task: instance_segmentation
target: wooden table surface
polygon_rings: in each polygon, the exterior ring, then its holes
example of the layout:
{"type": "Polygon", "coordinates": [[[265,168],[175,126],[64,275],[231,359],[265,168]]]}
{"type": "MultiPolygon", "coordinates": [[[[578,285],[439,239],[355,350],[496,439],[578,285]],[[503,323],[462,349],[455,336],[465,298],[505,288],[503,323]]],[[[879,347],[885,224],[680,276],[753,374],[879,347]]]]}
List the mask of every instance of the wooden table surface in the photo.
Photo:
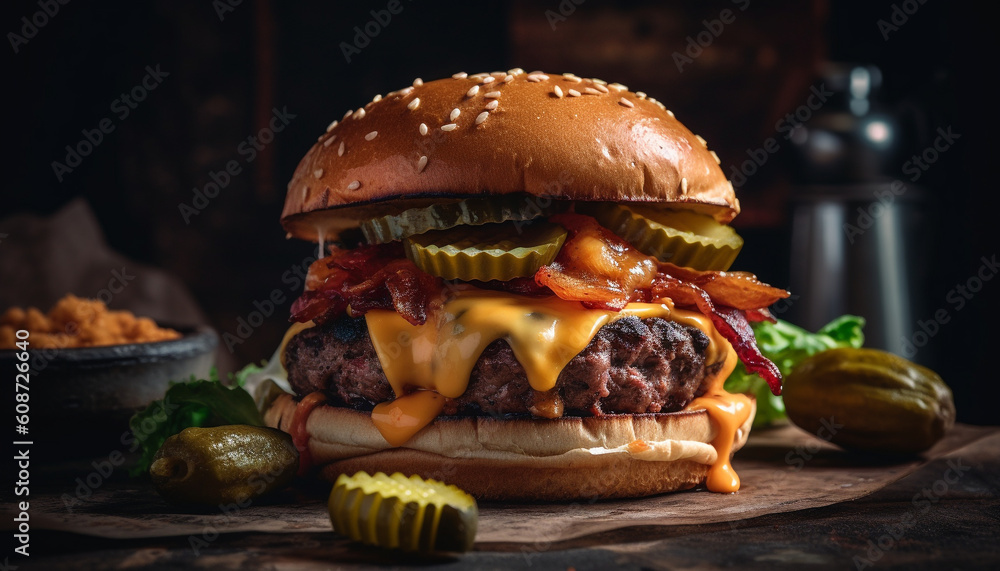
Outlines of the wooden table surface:
{"type": "MultiPolygon", "coordinates": [[[[131,539],[109,539],[78,533],[32,529],[31,558],[10,557],[8,568],[65,570],[90,569],[351,569],[383,567],[438,569],[597,569],[620,568],[771,569],[779,567],[857,569],[1000,569],[1000,431],[923,465],[914,472],[868,496],[823,507],[714,524],[634,526],[557,542],[477,543],[473,552],[453,557],[421,557],[362,546],[334,535],[331,530],[294,533],[243,532],[221,533],[194,551],[188,536],[131,539]]],[[[110,487],[123,491],[143,485],[124,480],[110,487]]]]}

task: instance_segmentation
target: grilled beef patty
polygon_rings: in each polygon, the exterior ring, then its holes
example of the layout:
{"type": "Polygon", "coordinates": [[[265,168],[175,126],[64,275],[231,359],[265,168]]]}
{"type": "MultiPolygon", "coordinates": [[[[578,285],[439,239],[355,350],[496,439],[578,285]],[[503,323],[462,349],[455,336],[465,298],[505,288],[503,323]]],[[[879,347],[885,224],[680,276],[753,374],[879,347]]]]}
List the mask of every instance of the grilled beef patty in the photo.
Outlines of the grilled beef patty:
{"type": "MultiPolygon", "coordinates": [[[[631,315],[603,326],[588,346],[571,360],[558,377],[555,389],[560,397],[565,415],[590,416],[678,411],[705,392],[704,381],[715,366],[706,368],[705,355],[710,340],[700,330],[659,318],[641,319],[631,315]]],[[[382,370],[363,317],[345,317],[298,333],[287,345],[285,362],[290,383],[299,395],[323,390],[331,403],[366,411],[395,396],[382,370]]],[[[443,415],[530,415],[536,411],[536,393],[529,385],[524,369],[505,340],[496,340],[485,349],[473,369],[467,390],[460,398],[448,400],[443,415]]]]}

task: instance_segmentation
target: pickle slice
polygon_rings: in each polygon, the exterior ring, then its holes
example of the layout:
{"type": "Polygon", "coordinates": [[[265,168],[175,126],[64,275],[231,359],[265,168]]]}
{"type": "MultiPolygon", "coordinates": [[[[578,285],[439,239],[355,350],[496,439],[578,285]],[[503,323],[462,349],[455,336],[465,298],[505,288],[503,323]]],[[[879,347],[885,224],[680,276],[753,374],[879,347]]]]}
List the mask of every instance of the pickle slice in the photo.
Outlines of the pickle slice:
{"type": "Polygon", "coordinates": [[[615,204],[577,204],[577,211],[593,216],[601,223],[644,253],[664,261],[698,270],[727,270],[733,263],[743,245],[743,239],[730,227],[719,223],[710,216],[688,211],[663,209],[648,205],[636,204],[625,205],[615,204]]]}
{"type": "Polygon", "coordinates": [[[488,224],[480,226],[461,226],[446,230],[432,231],[409,237],[404,242],[404,248],[408,257],[425,272],[450,280],[508,281],[514,278],[532,276],[541,266],[551,263],[558,253],[567,235],[565,229],[558,225],[547,223],[520,224],[512,222],[497,224],[488,224]]]}
{"type": "Polygon", "coordinates": [[[455,486],[430,479],[425,480],[416,475],[407,477],[398,472],[390,476],[380,472],[372,476],[363,471],[349,477],[345,473],[339,476],[331,492],[328,507],[334,531],[358,541],[375,546],[427,553],[468,551],[474,543],[478,520],[478,507],[473,497],[455,486]]]}
{"type": "Polygon", "coordinates": [[[434,230],[441,230],[463,225],[478,225],[508,221],[525,221],[549,215],[555,211],[555,205],[552,199],[522,194],[487,198],[472,198],[459,201],[406,210],[399,214],[382,216],[362,222],[360,227],[364,236],[369,243],[386,243],[434,230]]]}

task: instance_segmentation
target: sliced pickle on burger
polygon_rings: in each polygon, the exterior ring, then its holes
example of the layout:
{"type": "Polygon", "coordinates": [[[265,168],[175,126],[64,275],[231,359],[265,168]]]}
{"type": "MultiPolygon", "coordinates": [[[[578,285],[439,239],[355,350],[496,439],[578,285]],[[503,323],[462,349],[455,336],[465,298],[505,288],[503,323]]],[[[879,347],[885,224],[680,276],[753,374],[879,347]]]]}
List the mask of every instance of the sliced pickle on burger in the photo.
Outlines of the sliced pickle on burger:
{"type": "Polygon", "coordinates": [[[515,278],[532,276],[541,266],[552,263],[566,239],[567,233],[561,226],[545,222],[528,223],[506,222],[472,226],[460,226],[446,230],[431,231],[404,239],[404,248],[407,256],[425,272],[450,280],[508,281],[515,278]]]}
{"type": "Polygon", "coordinates": [[[498,197],[465,199],[461,201],[408,209],[398,214],[387,215],[364,221],[360,225],[362,232],[369,243],[386,243],[434,230],[441,230],[463,225],[478,225],[511,221],[525,221],[550,215],[556,210],[552,199],[523,194],[498,197]]]}
{"type": "Polygon", "coordinates": [[[380,472],[371,476],[365,472],[358,472],[354,476],[340,475],[330,493],[328,508],[334,531],[358,541],[377,546],[424,553],[468,551],[473,545],[478,523],[478,508],[474,498],[455,486],[416,476],[407,477],[398,472],[390,476],[380,472]]]}
{"type": "Polygon", "coordinates": [[[710,216],[689,211],[664,209],[640,204],[625,205],[601,203],[584,204],[577,203],[577,211],[593,216],[601,223],[644,253],[666,262],[699,270],[727,270],[733,263],[743,244],[742,238],[730,227],[720,223],[710,216]]]}

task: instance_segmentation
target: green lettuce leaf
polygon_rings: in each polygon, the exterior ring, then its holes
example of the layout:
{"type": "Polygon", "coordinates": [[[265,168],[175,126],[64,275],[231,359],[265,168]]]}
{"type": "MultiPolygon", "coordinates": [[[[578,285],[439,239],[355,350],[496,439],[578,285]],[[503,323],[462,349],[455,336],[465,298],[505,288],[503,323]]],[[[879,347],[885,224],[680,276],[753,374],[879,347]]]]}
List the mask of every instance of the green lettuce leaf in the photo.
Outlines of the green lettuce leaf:
{"type": "Polygon", "coordinates": [[[167,438],[189,427],[202,427],[241,424],[260,426],[264,424],[253,398],[243,387],[247,375],[261,368],[252,364],[229,376],[233,386],[224,385],[219,379],[215,368],[210,372],[209,379],[198,379],[193,376],[186,382],[171,383],[163,399],[155,401],[131,417],[129,424],[134,442],[134,449],[141,450],[140,458],[130,469],[130,475],[135,476],[147,473],[154,456],[167,438]]]}
{"type": "MultiPolygon", "coordinates": [[[[796,365],[807,357],[825,350],[840,347],[861,347],[864,341],[863,328],[866,321],[861,316],[845,315],[830,322],[814,334],[806,330],[779,319],[776,323],[756,322],[752,324],[759,349],[763,355],[775,363],[784,378],[796,365]]],[[[724,386],[728,392],[752,393],[757,398],[757,411],[753,425],[757,427],[768,425],[786,417],[784,404],[781,397],[773,395],[763,379],[747,371],[742,363],[738,363],[732,374],[727,379],[724,386]]]]}

